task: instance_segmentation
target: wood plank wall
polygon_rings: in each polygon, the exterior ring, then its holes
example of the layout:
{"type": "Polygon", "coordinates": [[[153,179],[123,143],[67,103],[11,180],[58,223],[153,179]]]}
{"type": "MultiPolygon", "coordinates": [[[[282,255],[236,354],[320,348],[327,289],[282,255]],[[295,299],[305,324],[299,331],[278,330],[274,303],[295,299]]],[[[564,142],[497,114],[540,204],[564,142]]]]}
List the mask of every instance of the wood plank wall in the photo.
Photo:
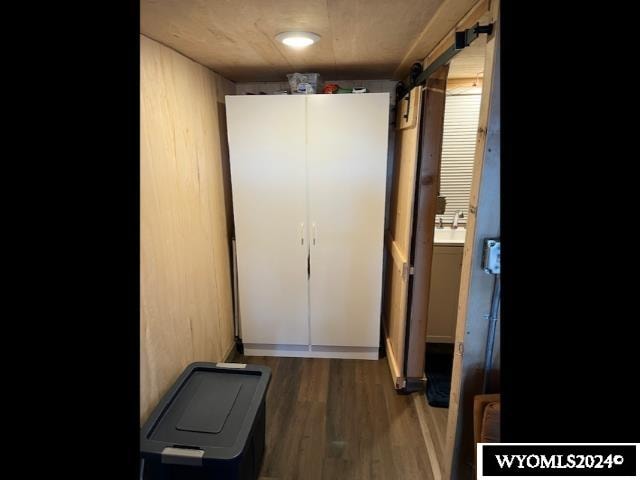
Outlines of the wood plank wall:
{"type": "Polygon", "coordinates": [[[229,232],[230,192],[224,189],[228,181],[228,163],[223,109],[224,95],[236,92],[234,84],[178,53],[146,37],[141,35],[140,77],[141,151],[140,163],[141,213],[141,241],[140,396],[140,423],[144,422],[161,397],[189,363],[196,361],[223,361],[233,346],[233,330],[229,232]]]}

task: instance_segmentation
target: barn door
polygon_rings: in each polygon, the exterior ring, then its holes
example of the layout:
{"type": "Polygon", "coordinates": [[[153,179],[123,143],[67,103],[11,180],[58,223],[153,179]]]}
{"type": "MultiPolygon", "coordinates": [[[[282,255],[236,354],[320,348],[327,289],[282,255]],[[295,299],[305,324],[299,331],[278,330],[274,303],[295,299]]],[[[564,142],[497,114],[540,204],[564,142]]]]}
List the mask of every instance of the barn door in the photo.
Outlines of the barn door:
{"type": "Polygon", "coordinates": [[[395,387],[400,389],[405,387],[405,370],[404,366],[407,305],[410,272],[410,259],[416,171],[419,143],[419,134],[422,92],[420,87],[416,87],[396,103],[396,131],[395,154],[389,225],[385,236],[386,266],[384,314],[384,323],[387,358],[395,387]]]}
{"type": "Polygon", "coordinates": [[[394,384],[397,389],[410,389],[423,379],[427,310],[438,186],[446,85],[448,66],[444,65],[430,76],[423,91],[422,87],[416,87],[397,104],[395,161],[391,199],[391,215],[386,237],[387,265],[384,317],[387,356],[394,384]]]}

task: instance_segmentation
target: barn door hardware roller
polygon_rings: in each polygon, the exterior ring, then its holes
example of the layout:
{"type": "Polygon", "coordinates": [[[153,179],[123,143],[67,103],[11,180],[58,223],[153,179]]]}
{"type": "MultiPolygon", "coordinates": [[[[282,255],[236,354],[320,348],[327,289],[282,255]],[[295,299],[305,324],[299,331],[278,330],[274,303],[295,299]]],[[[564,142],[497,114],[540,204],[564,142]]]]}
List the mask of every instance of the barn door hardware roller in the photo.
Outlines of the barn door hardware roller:
{"type": "Polygon", "coordinates": [[[454,44],[445,51],[424,70],[422,70],[422,65],[419,61],[412,65],[409,75],[409,84],[405,85],[402,81],[397,83],[396,90],[396,98],[398,102],[410,91],[416,86],[424,84],[426,81],[438,68],[447,63],[461,50],[468,46],[481,34],[485,34],[490,35],[493,30],[493,24],[481,26],[477,22],[474,26],[463,31],[455,32],[455,39],[454,44]]]}

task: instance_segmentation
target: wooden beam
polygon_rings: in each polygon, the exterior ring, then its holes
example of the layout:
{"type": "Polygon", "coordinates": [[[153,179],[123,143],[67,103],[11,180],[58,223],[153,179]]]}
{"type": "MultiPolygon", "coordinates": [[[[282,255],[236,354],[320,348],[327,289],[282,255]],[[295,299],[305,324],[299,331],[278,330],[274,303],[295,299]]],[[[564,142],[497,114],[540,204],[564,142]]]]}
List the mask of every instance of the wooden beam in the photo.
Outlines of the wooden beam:
{"type": "Polygon", "coordinates": [[[456,347],[453,366],[443,471],[443,478],[455,478],[466,475],[460,468],[470,462],[473,451],[473,395],[481,392],[484,355],[488,325],[485,315],[489,313],[494,277],[485,273],[480,266],[483,238],[499,236],[500,232],[499,204],[500,200],[500,72],[498,0],[493,0],[491,13],[495,31],[487,40],[484,74],[484,87],[482,95],[478,135],[472,181],[466,239],[464,248],[456,330],[456,347]]]}
{"type": "Polygon", "coordinates": [[[435,221],[438,194],[446,93],[446,82],[449,66],[444,64],[427,80],[423,106],[422,133],[418,175],[419,183],[416,194],[417,200],[414,264],[409,325],[409,336],[406,378],[423,378],[424,372],[425,344],[431,275],[435,221]]]}

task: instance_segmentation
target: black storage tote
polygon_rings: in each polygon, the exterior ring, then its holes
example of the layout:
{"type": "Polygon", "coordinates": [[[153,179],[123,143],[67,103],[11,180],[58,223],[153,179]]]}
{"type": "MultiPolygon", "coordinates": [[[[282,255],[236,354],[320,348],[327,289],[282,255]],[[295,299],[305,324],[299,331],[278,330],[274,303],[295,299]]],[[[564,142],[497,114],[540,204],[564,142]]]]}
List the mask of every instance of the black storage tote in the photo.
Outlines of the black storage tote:
{"type": "Polygon", "coordinates": [[[258,478],[264,452],[265,438],[265,397],[271,374],[269,367],[259,365],[197,362],[189,365],[152,413],[141,430],[141,449],[143,478],[152,480],[161,479],[254,480],[258,478]]]}

